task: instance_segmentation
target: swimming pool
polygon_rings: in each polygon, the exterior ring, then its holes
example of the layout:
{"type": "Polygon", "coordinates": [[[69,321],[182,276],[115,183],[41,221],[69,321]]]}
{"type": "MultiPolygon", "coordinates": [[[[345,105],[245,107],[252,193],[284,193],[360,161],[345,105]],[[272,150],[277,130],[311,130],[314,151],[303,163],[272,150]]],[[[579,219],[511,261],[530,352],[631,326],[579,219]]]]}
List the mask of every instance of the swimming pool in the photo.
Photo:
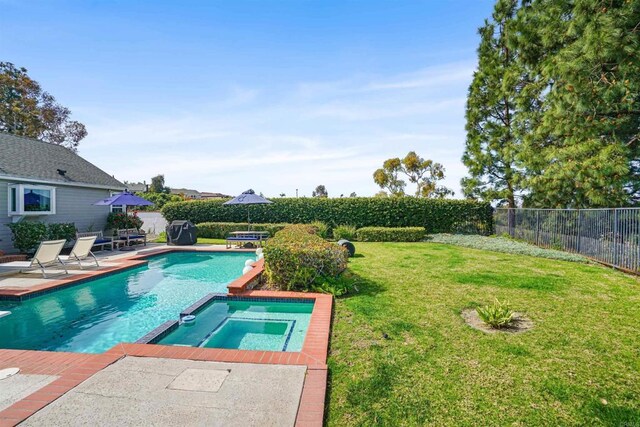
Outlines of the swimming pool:
{"type": "Polygon", "coordinates": [[[182,310],[209,293],[226,293],[226,286],[241,275],[246,260],[256,258],[252,253],[174,252],[149,258],[148,265],[137,267],[20,302],[0,301],[0,311],[11,311],[10,315],[0,318],[0,348],[101,353],[121,342],[134,342],[167,320],[176,319],[182,310]]]}
{"type": "Polygon", "coordinates": [[[313,300],[293,300],[287,301],[260,299],[254,300],[248,298],[220,297],[197,312],[193,323],[183,323],[176,329],[159,340],[156,344],[189,346],[207,348],[220,348],[246,350],[281,351],[297,352],[302,350],[314,305],[313,300]]]}

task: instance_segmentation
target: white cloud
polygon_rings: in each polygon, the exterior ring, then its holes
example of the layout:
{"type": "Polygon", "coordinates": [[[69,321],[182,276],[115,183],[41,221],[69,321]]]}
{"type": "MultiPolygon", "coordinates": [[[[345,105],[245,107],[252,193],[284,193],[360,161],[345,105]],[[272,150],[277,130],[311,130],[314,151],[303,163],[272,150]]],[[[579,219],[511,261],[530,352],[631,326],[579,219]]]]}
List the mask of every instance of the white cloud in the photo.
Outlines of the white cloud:
{"type": "Polygon", "coordinates": [[[129,181],[148,180],[157,173],[164,173],[169,186],[194,188],[204,191],[217,191],[234,194],[250,187],[273,196],[283,192],[292,195],[298,187],[302,194],[309,194],[316,185],[325,184],[332,195],[347,194],[354,191],[362,195],[371,195],[378,190],[371,178],[372,173],[388,157],[402,156],[411,150],[445,164],[448,174],[446,184],[457,190],[459,180],[465,173],[460,161],[464,140],[464,105],[467,86],[472,71],[469,65],[457,63],[389,76],[357,77],[330,82],[293,82],[290,87],[274,89],[233,86],[228,89],[226,98],[176,112],[174,105],[158,105],[154,110],[167,112],[142,115],[135,111],[127,111],[127,106],[104,106],[100,110],[78,109],[84,116],[79,118],[89,127],[89,136],[81,143],[80,153],[120,179],[129,181]]]}

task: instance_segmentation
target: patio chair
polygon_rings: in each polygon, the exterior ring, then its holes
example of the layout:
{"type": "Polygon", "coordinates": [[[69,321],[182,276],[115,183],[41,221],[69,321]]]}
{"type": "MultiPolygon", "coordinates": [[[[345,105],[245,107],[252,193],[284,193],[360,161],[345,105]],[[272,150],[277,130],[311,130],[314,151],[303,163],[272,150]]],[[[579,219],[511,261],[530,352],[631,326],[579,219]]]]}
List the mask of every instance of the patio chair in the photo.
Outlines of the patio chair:
{"type": "Polygon", "coordinates": [[[33,257],[30,261],[16,261],[2,264],[1,267],[13,268],[17,269],[21,272],[28,270],[40,268],[40,269],[45,280],[47,277],[45,268],[59,265],[63,267],[65,274],[69,274],[65,264],[60,257],[60,254],[66,241],[67,240],[56,240],[54,241],[45,241],[41,242],[33,257]]]}
{"type": "Polygon", "coordinates": [[[95,244],[97,236],[89,236],[85,237],[78,237],[73,248],[68,256],[58,256],[62,261],[71,262],[77,262],[80,269],[82,269],[82,261],[87,259],[91,257],[95,263],[96,267],[99,267],[99,263],[95,256],[91,251],[91,249],[95,244]]]}
{"type": "Polygon", "coordinates": [[[127,229],[117,229],[117,243],[123,244],[126,247],[133,243],[143,243],[145,247],[147,243],[147,237],[145,232],[136,228],[131,228],[127,229]]]}

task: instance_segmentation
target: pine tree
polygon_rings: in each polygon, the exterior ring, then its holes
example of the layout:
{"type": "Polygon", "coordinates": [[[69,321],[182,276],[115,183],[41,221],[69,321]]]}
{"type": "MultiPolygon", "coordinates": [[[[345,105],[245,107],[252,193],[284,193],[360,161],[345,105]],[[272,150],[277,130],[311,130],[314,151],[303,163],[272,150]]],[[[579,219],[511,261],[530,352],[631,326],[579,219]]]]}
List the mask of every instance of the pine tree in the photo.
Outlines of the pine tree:
{"type": "Polygon", "coordinates": [[[527,183],[530,190],[528,204],[545,207],[612,207],[637,203],[640,197],[640,37],[640,2],[624,0],[577,0],[573,2],[562,0],[536,0],[520,12],[521,36],[531,45],[540,46],[532,53],[523,50],[522,59],[539,72],[537,92],[545,94],[543,109],[523,151],[530,174],[527,183]]]}
{"type": "Polygon", "coordinates": [[[512,46],[512,30],[518,7],[518,0],[497,0],[491,20],[487,20],[480,30],[481,41],[478,50],[479,63],[469,90],[466,112],[466,128],[467,132],[466,147],[463,157],[463,163],[468,167],[470,176],[463,179],[461,183],[464,193],[467,197],[478,198],[489,201],[496,201],[501,205],[506,203],[509,207],[515,207],[517,198],[522,190],[520,186],[522,171],[518,164],[521,142],[520,133],[517,128],[518,102],[518,92],[523,83],[525,76],[516,51],[512,46]]]}

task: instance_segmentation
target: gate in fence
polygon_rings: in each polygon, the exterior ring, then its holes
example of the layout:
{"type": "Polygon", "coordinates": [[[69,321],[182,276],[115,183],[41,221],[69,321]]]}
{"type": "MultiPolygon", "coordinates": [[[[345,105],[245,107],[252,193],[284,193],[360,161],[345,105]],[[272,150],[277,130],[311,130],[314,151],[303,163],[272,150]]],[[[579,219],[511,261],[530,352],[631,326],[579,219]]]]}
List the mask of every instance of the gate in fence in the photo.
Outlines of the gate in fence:
{"type": "Polygon", "coordinates": [[[495,211],[495,234],[508,234],[514,238],[523,240],[544,247],[578,253],[617,267],[640,273],[640,208],[584,209],[514,209],[500,208],[495,211]]]}

